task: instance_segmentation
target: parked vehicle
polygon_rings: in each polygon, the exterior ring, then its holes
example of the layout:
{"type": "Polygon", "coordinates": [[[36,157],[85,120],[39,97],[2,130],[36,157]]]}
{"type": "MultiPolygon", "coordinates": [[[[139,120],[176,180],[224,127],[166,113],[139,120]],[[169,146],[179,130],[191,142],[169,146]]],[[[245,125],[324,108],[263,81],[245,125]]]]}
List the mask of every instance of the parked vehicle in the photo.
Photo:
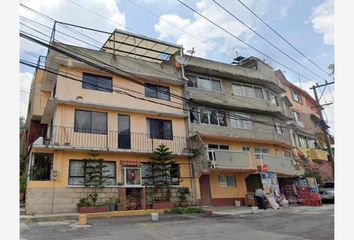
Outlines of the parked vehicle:
{"type": "Polygon", "coordinates": [[[327,182],[325,183],[319,187],[319,192],[321,196],[321,200],[324,201],[333,201],[334,203],[334,182],[327,182]]]}

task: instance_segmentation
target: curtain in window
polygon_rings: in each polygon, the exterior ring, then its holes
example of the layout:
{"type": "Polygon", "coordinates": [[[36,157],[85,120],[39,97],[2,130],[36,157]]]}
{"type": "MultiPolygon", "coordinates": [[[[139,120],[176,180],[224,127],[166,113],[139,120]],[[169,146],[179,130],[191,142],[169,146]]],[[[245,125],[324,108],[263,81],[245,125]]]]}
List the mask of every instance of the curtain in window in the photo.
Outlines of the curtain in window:
{"type": "Polygon", "coordinates": [[[221,82],[218,80],[213,80],[212,78],[211,82],[211,86],[213,91],[223,92],[222,91],[221,86],[221,82]]]}
{"type": "Polygon", "coordinates": [[[242,88],[240,84],[232,84],[232,88],[234,96],[235,95],[240,96],[244,95],[242,93],[242,88]]]}
{"type": "Polygon", "coordinates": [[[84,132],[89,133],[91,130],[91,112],[87,111],[76,110],[75,113],[75,131],[78,132],[84,132]]]}
{"type": "Polygon", "coordinates": [[[92,128],[92,133],[96,133],[103,134],[107,133],[107,113],[97,112],[92,112],[92,125],[91,130],[92,128]]]}
{"type": "Polygon", "coordinates": [[[254,87],[255,95],[256,98],[260,99],[264,99],[262,88],[254,87]]]}

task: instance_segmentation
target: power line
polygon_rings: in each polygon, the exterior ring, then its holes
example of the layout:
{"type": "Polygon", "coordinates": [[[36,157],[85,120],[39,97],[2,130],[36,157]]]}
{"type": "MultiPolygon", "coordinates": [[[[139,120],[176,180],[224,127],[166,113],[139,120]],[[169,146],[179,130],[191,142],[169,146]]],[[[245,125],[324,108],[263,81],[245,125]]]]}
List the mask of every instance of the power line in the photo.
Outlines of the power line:
{"type": "Polygon", "coordinates": [[[300,73],[299,73],[286,65],[278,61],[254,47],[248,43],[236,36],[232,33],[206,17],[202,14],[188,5],[183,2],[179,0],[176,0],[180,3],[198,15],[217,27],[230,35],[236,39],[243,43],[247,46],[269,59],[277,63],[287,69],[295,73],[300,75],[304,78],[309,79],[307,80],[312,80],[312,79],[300,73]]]}
{"type": "Polygon", "coordinates": [[[323,72],[327,74],[329,73],[321,67],[309,58],[297,48],[284,37],[268,24],[258,15],[256,13],[240,0],[236,0],[248,10],[258,19],[272,31],[279,37],[283,40],[290,46],[294,49],[300,54],[313,64],[319,69],[323,72]]]}
{"type": "Polygon", "coordinates": [[[286,53],[281,49],[277,46],[275,45],[260,34],[243,21],[232,13],[227,9],[220,4],[215,0],[211,0],[230,15],[237,20],[243,25],[245,26],[254,33],[265,41],[270,45],[276,49],[284,55],[291,59],[291,60],[295,62],[299,65],[307,70],[318,77],[324,80],[326,80],[326,79],[322,77],[295,59],[286,53]]]}

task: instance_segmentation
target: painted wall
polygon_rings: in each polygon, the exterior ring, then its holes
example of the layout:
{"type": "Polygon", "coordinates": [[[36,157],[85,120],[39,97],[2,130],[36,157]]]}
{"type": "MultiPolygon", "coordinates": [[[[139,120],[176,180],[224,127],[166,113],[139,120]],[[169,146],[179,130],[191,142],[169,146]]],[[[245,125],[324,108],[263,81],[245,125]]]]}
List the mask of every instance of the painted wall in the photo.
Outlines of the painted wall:
{"type": "MultiPolygon", "coordinates": [[[[91,103],[111,105],[111,106],[129,108],[137,110],[138,109],[149,111],[153,111],[183,114],[183,110],[174,108],[136,99],[125,95],[114,92],[106,92],[81,88],[83,83],[70,80],[61,76],[58,76],[56,94],[57,99],[76,100],[78,96],[82,97],[82,101],[91,103]]],[[[89,73],[105,76],[112,77],[113,89],[125,91],[133,95],[155,101],[156,102],[175,106],[181,108],[182,100],[171,96],[171,101],[162,100],[154,98],[149,98],[145,97],[145,90],[144,86],[139,85],[127,79],[117,76],[110,75],[105,72],[97,72],[75,68],[71,68],[61,67],[61,71],[67,72],[72,75],[75,75],[75,78],[82,80],[82,72],[89,73]]],[[[172,93],[182,97],[182,86],[160,83],[160,85],[170,87],[170,93],[172,93]]]]}
{"type": "MultiPolygon", "coordinates": [[[[60,188],[64,188],[68,187],[69,165],[69,160],[79,160],[86,159],[90,157],[88,152],[57,151],[52,151],[35,149],[31,152],[46,152],[54,154],[53,165],[53,169],[58,171],[58,175],[56,181],[28,181],[27,188],[46,188],[51,187],[60,188]]],[[[149,160],[147,155],[138,154],[114,153],[109,153],[107,152],[100,155],[98,157],[108,161],[116,161],[116,178],[117,182],[121,182],[121,166],[120,161],[122,160],[135,161],[141,163],[147,163],[149,160]]],[[[180,166],[180,176],[182,180],[181,185],[187,187],[191,189],[192,187],[191,170],[189,160],[185,157],[176,157],[176,161],[180,166]]]]}
{"type": "Polygon", "coordinates": [[[147,129],[146,118],[150,117],[151,118],[164,119],[172,121],[173,135],[176,136],[186,137],[186,129],[185,122],[184,118],[170,117],[169,118],[163,117],[151,116],[144,114],[137,113],[121,112],[109,110],[81,107],[70,106],[70,105],[59,104],[56,109],[53,122],[53,125],[58,126],[74,127],[75,115],[75,109],[92,111],[103,112],[108,112],[108,131],[118,131],[118,114],[130,115],[131,132],[142,133],[147,133],[147,129]]]}
{"type": "Polygon", "coordinates": [[[248,175],[248,173],[223,173],[222,171],[217,173],[212,173],[209,175],[210,179],[210,183],[212,198],[244,198],[247,191],[245,179],[248,175]],[[219,185],[218,178],[219,175],[235,176],[236,187],[223,187],[219,185]]]}

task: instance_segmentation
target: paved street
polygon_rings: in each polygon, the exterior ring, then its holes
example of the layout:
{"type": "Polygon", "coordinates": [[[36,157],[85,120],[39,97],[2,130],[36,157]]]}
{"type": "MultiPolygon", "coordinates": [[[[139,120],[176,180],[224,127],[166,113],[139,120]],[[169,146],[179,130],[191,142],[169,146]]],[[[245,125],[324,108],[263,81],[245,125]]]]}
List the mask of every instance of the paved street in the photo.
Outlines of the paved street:
{"type": "Polygon", "coordinates": [[[156,223],[149,221],[149,217],[138,217],[89,220],[89,226],[79,227],[76,221],[31,223],[29,224],[21,223],[21,239],[26,240],[74,239],[87,240],[106,240],[121,239],[128,240],[142,239],[146,240],[185,239],[228,239],[253,240],[257,239],[282,240],[319,239],[323,240],[330,239],[334,239],[334,205],[325,205],[321,207],[295,207],[276,210],[268,210],[264,211],[259,214],[243,214],[236,216],[230,216],[206,218],[194,215],[185,216],[163,215],[161,221],[156,223]]]}

